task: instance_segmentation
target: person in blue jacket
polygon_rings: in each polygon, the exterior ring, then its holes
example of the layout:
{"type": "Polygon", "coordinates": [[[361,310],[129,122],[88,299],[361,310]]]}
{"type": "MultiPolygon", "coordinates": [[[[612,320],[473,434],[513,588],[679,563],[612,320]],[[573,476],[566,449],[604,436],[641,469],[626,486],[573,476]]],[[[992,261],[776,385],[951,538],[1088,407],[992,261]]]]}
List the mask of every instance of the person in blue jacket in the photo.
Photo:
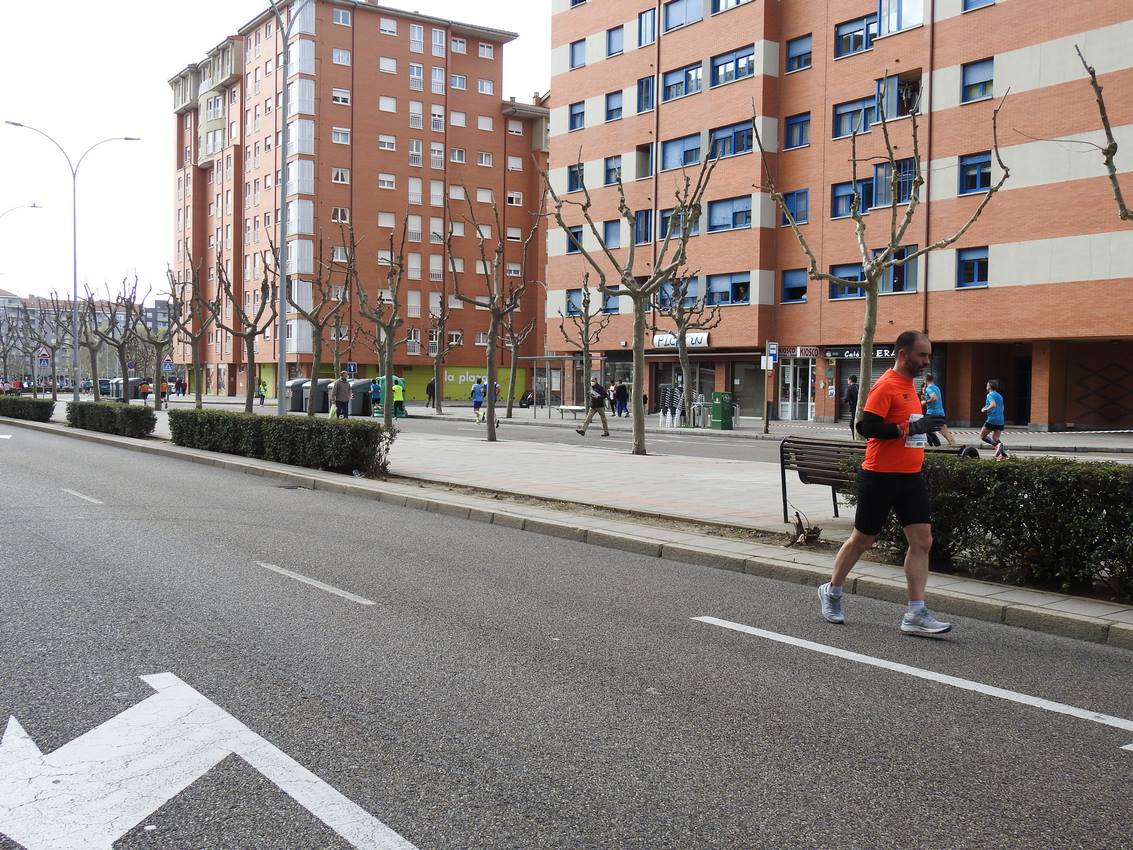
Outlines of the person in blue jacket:
{"type": "Polygon", "coordinates": [[[993,378],[988,380],[986,387],[987,394],[984,407],[980,409],[986,418],[980,432],[980,440],[995,448],[995,460],[1004,460],[1009,456],[1000,438],[1005,424],[1005,413],[1003,396],[999,392],[999,381],[993,378]]]}

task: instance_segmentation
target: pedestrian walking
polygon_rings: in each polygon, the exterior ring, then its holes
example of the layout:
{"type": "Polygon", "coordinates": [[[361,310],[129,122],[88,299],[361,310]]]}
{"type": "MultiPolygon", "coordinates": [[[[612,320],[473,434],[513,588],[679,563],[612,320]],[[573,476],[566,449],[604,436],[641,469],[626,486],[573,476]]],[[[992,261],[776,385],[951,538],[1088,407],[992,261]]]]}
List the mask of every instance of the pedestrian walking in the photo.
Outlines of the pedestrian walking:
{"type": "Polygon", "coordinates": [[[481,410],[486,393],[486,384],[482,383],[482,379],[477,377],[475,383],[471,388],[470,393],[471,400],[472,398],[475,421],[479,424],[481,423],[481,410]]]}
{"type": "Polygon", "coordinates": [[[986,391],[985,405],[981,409],[981,413],[985,413],[985,421],[980,432],[980,439],[995,449],[995,460],[1004,460],[1009,457],[1008,453],[1001,440],[1001,434],[1005,425],[1005,416],[1004,399],[999,391],[1000,385],[998,379],[993,378],[988,380],[985,387],[986,391]]]}
{"type": "Polygon", "coordinates": [[[619,381],[615,388],[614,397],[616,408],[615,412],[618,417],[629,416],[628,408],[629,392],[623,381],[619,381]]]}
{"type": "Polygon", "coordinates": [[[581,428],[575,430],[580,436],[584,436],[587,428],[596,414],[600,417],[603,429],[601,436],[606,437],[610,436],[608,429],[608,422],[606,414],[607,390],[599,383],[597,378],[592,378],[589,394],[589,410],[581,428]]]}
{"type": "Polygon", "coordinates": [[[163,379],[160,383],[160,396],[162,401],[164,402],[168,400],[169,392],[169,385],[167,381],[163,379]]]}
{"type": "Polygon", "coordinates": [[[392,389],[392,395],[394,406],[394,416],[407,416],[404,401],[404,397],[405,389],[404,384],[395,380],[392,389]]]}
{"type": "MultiPolygon", "coordinates": [[[[927,371],[924,376],[924,384],[922,388],[921,397],[926,415],[938,416],[942,419],[946,418],[941,391],[935,383],[933,373],[927,371]]],[[[937,432],[944,437],[950,446],[956,446],[956,440],[946,424],[942,424],[937,432]]],[[[940,444],[935,434],[931,433],[927,435],[930,443],[936,447],[940,444]]]]}
{"type": "Polygon", "coordinates": [[[606,391],[609,405],[610,412],[616,414],[616,383],[612,380],[606,391]]]}
{"type": "Polygon", "coordinates": [[[256,395],[261,406],[263,406],[266,398],[267,386],[265,381],[261,379],[257,384],[256,395]]]}
{"type": "Polygon", "coordinates": [[[345,371],[341,371],[338,379],[334,383],[331,390],[332,400],[334,402],[337,418],[341,419],[345,419],[349,417],[349,405],[351,397],[351,387],[345,371]]]}
{"type": "Polygon", "coordinates": [[[897,337],[895,363],[875,384],[869,392],[857,430],[867,441],[865,456],[857,480],[857,504],[853,531],[835,556],[831,580],[818,588],[821,616],[830,623],[845,623],[842,607],[843,583],[861,556],[872,546],[893,510],[902,524],[908,545],[904,563],[908,606],[899,626],[902,632],[917,635],[935,635],[950,631],[951,624],[939,620],[925,608],[924,599],[932,540],[930,503],[922,471],[927,434],[937,430],[944,421],[940,416],[924,415],[912,381],[931,363],[931,344],[926,334],[910,330],[897,337]]]}
{"type": "Polygon", "coordinates": [[[139,385],[139,393],[143,401],[144,405],[148,403],[148,397],[150,393],[150,386],[148,382],[144,381],[139,385]]]}
{"type": "Polygon", "coordinates": [[[430,379],[426,386],[427,405],[432,408],[434,405],[436,394],[436,386],[435,379],[430,379]]]}
{"type": "Polygon", "coordinates": [[[858,375],[850,375],[847,382],[847,387],[842,401],[846,405],[849,412],[849,424],[852,440],[856,437],[854,417],[855,419],[857,405],[859,394],[858,375]]]}

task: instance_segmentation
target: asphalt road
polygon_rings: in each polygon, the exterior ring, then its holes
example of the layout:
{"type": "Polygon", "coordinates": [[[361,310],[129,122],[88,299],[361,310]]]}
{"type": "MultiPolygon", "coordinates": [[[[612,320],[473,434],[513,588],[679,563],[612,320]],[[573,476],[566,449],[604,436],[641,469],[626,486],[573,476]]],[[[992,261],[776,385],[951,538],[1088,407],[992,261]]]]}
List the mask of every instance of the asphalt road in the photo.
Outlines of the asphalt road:
{"type": "MultiPolygon", "coordinates": [[[[78,779],[108,795],[128,795],[141,780],[92,769],[92,739],[77,753],[74,739],[89,732],[115,755],[170,751],[212,730],[204,715],[182,712],[164,733],[157,723],[105,724],[153,698],[154,689],[138,677],[167,672],[418,848],[885,848],[1130,847],[1133,841],[1133,732],[693,620],[705,615],[1127,719],[1133,718],[1133,655],[1126,651],[964,619],[945,641],[899,635],[899,606],[862,598],[847,599],[847,626],[832,627],[818,619],[813,589],[644,557],[334,494],[279,488],[271,480],[0,426],[0,505],[7,541],[0,553],[0,720],[12,715],[61,773],[33,801],[14,800],[24,789],[6,780],[23,745],[10,724],[0,756],[0,833],[75,811],[77,802],[52,796],[78,779]],[[347,598],[260,565],[270,564],[358,597],[347,598]]],[[[215,764],[169,800],[154,794],[154,809],[113,843],[113,848],[333,848],[361,846],[328,827],[243,756],[191,747],[181,765],[209,754],[215,764]]],[[[85,800],[110,824],[108,797],[85,800]]],[[[143,774],[155,783],[169,764],[143,774]]]]}

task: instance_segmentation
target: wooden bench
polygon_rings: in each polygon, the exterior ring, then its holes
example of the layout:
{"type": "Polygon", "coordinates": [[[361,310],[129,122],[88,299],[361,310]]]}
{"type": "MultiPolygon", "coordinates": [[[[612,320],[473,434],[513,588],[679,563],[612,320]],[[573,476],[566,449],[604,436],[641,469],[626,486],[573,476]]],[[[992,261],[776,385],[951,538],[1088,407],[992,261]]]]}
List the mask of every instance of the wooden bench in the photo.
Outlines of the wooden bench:
{"type": "MultiPolygon", "coordinates": [[[[853,493],[856,487],[856,473],[846,468],[850,459],[864,456],[865,442],[834,440],[789,436],[780,442],[780,456],[783,517],[785,523],[789,522],[788,513],[786,472],[797,471],[801,483],[829,486],[831,491],[834,517],[839,517],[838,493],[853,493]]],[[[971,456],[970,447],[956,446],[937,447],[926,449],[926,453],[938,453],[971,456]]]]}
{"type": "Polygon", "coordinates": [[[588,410],[586,406],[580,406],[560,405],[555,407],[560,413],[560,419],[565,418],[565,412],[571,412],[576,421],[579,413],[584,413],[588,410]]]}

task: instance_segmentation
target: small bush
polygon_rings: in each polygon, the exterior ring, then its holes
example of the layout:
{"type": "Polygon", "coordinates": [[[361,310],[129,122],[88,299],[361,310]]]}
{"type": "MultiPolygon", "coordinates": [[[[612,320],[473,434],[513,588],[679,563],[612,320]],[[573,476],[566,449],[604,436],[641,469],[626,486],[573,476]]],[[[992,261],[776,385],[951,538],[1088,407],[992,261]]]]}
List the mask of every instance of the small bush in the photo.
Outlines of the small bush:
{"type": "MultiPolygon", "coordinates": [[[[926,457],[925,476],[933,507],[932,568],[946,570],[962,569],[986,580],[1056,589],[1066,592],[1104,589],[1117,598],[1133,599],[1133,465],[1051,458],[1015,459],[1001,463],[945,457],[926,457]]],[[[905,539],[897,522],[892,518],[877,541],[880,547],[899,553],[905,550],[905,539]]]]}
{"type": "Polygon", "coordinates": [[[0,416],[43,422],[48,422],[53,414],[55,402],[50,399],[39,399],[29,398],[13,395],[0,395],[0,416]]]}
{"type": "Polygon", "coordinates": [[[147,407],[130,405],[119,402],[70,402],[67,407],[67,423],[71,427],[137,438],[143,438],[151,435],[156,425],[156,416],[153,410],[147,407]]]}
{"type": "Polygon", "coordinates": [[[176,445],[269,460],[286,464],[348,473],[358,469],[369,475],[383,474],[388,470],[389,451],[397,431],[386,431],[379,421],[349,419],[343,421],[306,417],[275,417],[220,411],[170,410],[169,417],[172,439],[176,445]]]}

